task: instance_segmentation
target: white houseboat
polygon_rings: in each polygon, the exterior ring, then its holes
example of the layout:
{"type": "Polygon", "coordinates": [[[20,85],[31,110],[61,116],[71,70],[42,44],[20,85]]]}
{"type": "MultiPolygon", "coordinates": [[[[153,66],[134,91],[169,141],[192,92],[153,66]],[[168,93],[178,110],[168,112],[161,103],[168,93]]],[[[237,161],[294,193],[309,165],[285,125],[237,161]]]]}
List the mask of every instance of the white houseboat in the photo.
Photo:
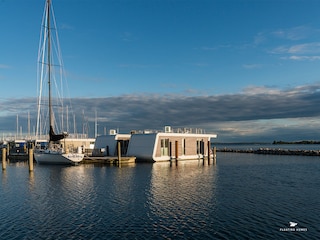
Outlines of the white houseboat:
{"type": "Polygon", "coordinates": [[[128,146],[131,136],[131,134],[120,134],[115,132],[115,130],[111,130],[109,135],[103,135],[99,136],[96,138],[94,148],[92,152],[92,156],[95,157],[101,157],[116,156],[118,155],[117,144],[119,141],[121,144],[121,155],[126,157],[127,153],[128,146]]]}
{"type": "Polygon", "coordinates": [[[105,135],[97,137],[92,156],[117,156],[117,142],[121,142],[121,155],[126,156],[135,156],[138,161],[148,161],[152,162],[159,161],[182,160],[190,160],[207,158],[208,156],[213,154],[211,150],[211,140],[216,138],[217,134],[206,134],[199,131],[194,131],[187,129],[177,131],[173,131],[171,127],[166,126],[164,132],[154,131],[145,131],[140,133],[134,132],[130,134],[121,134],[105,135]]]}
{"type": "Polygon", "coordinates": [[[131,155],[136,156],[137,159],[148,161],[158,161],[181,160],[185,160],[200,159],[208,157],[208,154],[212,155],[211,148],[211,144],[210,140],[218,136],[214,134],[186,133],[160,132],[158,133],[140,134],[136,134],[132,135],[130,141],[128,149],[127,154],[131,155]]]}

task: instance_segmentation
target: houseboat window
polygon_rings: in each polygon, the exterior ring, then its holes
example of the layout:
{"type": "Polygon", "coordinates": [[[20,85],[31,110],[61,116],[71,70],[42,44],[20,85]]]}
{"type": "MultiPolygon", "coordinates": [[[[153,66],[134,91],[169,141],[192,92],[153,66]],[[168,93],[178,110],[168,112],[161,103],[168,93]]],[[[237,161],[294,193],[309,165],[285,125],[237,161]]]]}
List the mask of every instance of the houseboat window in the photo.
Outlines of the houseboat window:
{"type": "Polygon", "coordinates": [[[161,156],[169,156],[169,139],[161,139],[161,156]]]}
{"type": "Polygon", "coordinates": [[[183,155],[186,155],[186,139],[183,139],[182,142],[182,151],[183,155]]]}
{"type": "Polygon", "coordinates": [[[197,142],[197,154],[200,154],[200,147],[201,143],[200,145],[200,140],[197,140],[196,144],[197,142]]]}
{"type": "Polygon", "coordinates": [[[202,140],[197,140],[197,154],[204,154],[204,141],[202,140]]]}

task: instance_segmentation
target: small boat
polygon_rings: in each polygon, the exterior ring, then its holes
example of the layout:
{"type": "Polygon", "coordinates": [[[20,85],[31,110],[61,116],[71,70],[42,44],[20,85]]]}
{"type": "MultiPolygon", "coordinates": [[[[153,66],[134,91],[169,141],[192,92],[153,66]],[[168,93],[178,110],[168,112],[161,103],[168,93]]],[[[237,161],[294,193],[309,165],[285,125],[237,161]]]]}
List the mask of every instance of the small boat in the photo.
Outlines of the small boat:
{"type": "MultiPolygon", "coordinates": [[[[83,160],[84,156],[80,147],[76,149],[70,148],[65,144],[60,143],[62,140],[68,137],[68,133],[64,132],[60,134],[55,134],[54,129],[55,124],[55,120],[52,101],[52,92],[51,81],[52,83],[54,69],[57,65],[52,62],[54,58],[53,58],[52,54],[53,52],[51,48],[52,35],[51,33],[52,29],[56,30],[56,26],[52,26],[50,25],[51,21],[55,24],[55,20],[50,18],[54,17],[53,10],[51,4],[51,0],[46,0],[44,16],[43,21],[43,44],[41,47],[41,41],[40,39],[39,57],[39,61],[38,61],[40,65],[39,70],[41,73],[37,76],[40,76],[40,84],[45,83],[44,77],[47,77],[46,81],[48,84],[48,97],[47,101],[49,124],[49,139],[48,146],[45,148],[35,149],[34,153],[34,157],[37,163],[44,164],[70,164],[75,165],[83,160]]],[[[38,102],[38,109],[37,132],[40,124],[40,110],[43,104],[40,96],[38,102]]],[[[59,63],[62,63],[60,59],[59,63]]],[[[42,96],[42,93],[38,95],[42,96]]]]}
{"type": "Polygon", "coordinates": [[[8,142],[9,148],[8,158],[12,161],[24,161],[28,160],[28,143],[26,140],[22,140],[16,139],[16,140],[8,142]]]}

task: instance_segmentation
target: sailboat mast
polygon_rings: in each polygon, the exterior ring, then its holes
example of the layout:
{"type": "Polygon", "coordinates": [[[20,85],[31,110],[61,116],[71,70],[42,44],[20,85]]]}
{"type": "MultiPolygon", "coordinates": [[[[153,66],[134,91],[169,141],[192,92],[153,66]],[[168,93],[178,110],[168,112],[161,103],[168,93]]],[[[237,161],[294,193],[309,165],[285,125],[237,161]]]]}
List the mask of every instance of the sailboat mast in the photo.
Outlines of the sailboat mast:
{"type": "Polygon", "coordinates": [[[50,30],[51,32],[50,25],[50,10],[51,0],[47,0],[47,41],[48,39],[47,52],[48,70],[48,91],[49,91],[48,95],[49,113],[49,127],[52,127],[53,129],[53,115],[52,108],[51,89],[51,39],[50,30]]]}

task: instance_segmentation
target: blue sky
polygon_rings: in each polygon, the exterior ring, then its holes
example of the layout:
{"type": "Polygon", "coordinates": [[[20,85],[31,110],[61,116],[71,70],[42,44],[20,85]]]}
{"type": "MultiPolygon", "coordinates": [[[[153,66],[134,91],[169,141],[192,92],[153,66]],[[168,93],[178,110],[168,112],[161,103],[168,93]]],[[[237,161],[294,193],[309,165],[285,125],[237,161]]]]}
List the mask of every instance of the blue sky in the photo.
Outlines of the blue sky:
{"type": "MultiPolygon", "coordinates": [[[[318,94],[320,87],[320,1],[314,0],[150,0],[53,0],[63,59],[72,99],[80,101],[90,118],[94,117],[93,109],[98,112],[101,127],[126,129],[133,128],[160,128],[164,125],[202,127],[208,131],[217,133],[222,141],[271,140],[283,137],[287,139],[302,138],[318,139],[318,132],[311,129],[319,127],[317,121],[320,116],[317,112],[318,94]],[[199,112],[209,116],[194,119],[199,112]],[[284,106],[279,107],[278,102],[287,102],[288,109],[284,106]],[[135,117],[137,112],[145,115],[141,118],[135,117]],[[152,103],[153,109],[146,109],[152,103]],[[117,107],[117,114],[113,108],[117,107]]],[[[11,120],[18,114],[22,116],[28,108],[34,108],[32,99],[36,97],[37,57],[41,22],[45,0],[0,0],[0,81],[1,87],[0,94],[1,108],[0,132],[16,129],[11,120]],[[30,104],[20,108],[18,104],[29,100],[30,104]]]]}

